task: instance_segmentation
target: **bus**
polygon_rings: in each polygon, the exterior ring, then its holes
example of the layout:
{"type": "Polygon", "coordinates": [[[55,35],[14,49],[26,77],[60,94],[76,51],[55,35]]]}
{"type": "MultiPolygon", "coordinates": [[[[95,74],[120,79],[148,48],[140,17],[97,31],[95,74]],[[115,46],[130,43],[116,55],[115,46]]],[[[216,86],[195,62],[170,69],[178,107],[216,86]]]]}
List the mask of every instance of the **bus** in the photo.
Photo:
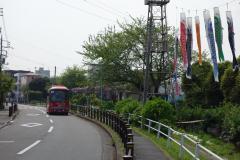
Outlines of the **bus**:
{"type": "Polygon", "coordinates": [[[48,90],[47,105],[47,113],[50,114],[57,113],[61,113],[65,115],[69,115],[68,114],[70,108],[69,97],[69,90],[68,88],[64,86],[56,85],[57,86],[53,86],[48,90]]]}

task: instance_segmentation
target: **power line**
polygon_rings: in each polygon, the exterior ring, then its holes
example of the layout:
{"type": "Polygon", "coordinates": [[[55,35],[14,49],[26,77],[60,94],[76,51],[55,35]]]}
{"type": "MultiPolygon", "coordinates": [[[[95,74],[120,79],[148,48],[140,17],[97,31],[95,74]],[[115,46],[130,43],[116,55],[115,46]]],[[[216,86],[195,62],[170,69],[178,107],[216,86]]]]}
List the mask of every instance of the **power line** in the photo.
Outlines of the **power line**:
{"type": "Polygon", "coordinates": [[[84,10],[81,8],[77,7],[65,2],[58,0],[55,1],[63,5],[76,10],[83,12],[92,16],[100,18],[104,20],[112,22],[117,22],[109,18],[104,17],[94,13],[84,10]]]}
{"type": "Polygon", "coordinates": [[[6,27],[5,20],[3,12],[3,8],[0,8],[0,15],[2,18],[2,22],[5,35],[5,39],[8,43],[8,39],[6,27]]]}
{"type": "MultiPolygon", "coordinates": [[[[233,4],[238,2],[239,4],[240,2],[240,0],[230,0],[230,1],[217,5],[212,6],[210,7],[198,9],[194,9],[190,8],[192,9],[188,8],[182,7],[175,5],[175,7],[182,10],[182,11],[185,10],[191,12],[189,11],[194,12],[203,11],[207,9],[208,10],[209,10],[215,7],[226,7],[228,10],[228,6],[230,5],[234,5],[233,4]]],[[[186,3],[185,1],[184,3],[186,3]]]]}
{"type": "Polygon", "coordinates": [[[108,12],[113,13],[116,15],[124,16],[122,15],[126,16],[130,16],[129,15],[123,12],[122,12],[115,8],[109,6],[105,3],[98,1],[94,1],[94,3],[89,1],[90,0],[84,0],[85,2],[90,4],[96,7],[103,9],[105,12],[107,8],[108,12]]]}

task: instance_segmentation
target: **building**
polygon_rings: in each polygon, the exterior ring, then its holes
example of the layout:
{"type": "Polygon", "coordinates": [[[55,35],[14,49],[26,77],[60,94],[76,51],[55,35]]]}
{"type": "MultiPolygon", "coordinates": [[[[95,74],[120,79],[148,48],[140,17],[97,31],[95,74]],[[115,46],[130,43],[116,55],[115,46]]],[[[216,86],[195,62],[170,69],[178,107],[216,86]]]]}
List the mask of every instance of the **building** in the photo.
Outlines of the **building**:
{"type": "Polygon", "coordinates": [[[37,70],[35,70],[35,74],[36,74],[40,75],[43,79],[45,77],[50,78],[50,70],[45,70],[43,69],[45,68],[41,67],[37,70]]]}

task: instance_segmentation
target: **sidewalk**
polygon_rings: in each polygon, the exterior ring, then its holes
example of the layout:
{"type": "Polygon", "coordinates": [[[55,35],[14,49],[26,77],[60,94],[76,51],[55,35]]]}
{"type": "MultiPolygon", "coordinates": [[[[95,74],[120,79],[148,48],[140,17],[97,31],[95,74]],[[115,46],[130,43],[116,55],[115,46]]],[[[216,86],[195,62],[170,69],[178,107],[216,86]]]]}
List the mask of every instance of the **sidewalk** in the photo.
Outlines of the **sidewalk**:
{"type": "Polygon", "coordinates": [[[144,137],[143,137],[138,134],[134,132],[134,150],[135,160],[170,160],[169,158],[165,156],[163,152],[156,147],[152,142],[144,137]]]}
{"type": "Polygon", "coordinates": [[[8,125],[10,122],[11,121],[14,119],[17,113],[15,112],[10,118],[9,115],[8,105],[7,107],[6,105],[4,110],[0,110],[0,129],[8,125]]]}

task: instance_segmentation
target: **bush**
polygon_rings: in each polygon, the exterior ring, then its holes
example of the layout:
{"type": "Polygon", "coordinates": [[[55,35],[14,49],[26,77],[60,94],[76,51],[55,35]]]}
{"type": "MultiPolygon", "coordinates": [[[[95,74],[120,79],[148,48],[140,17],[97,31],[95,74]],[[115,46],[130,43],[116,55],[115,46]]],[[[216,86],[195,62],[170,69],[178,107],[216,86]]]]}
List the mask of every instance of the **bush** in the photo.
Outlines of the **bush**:
{"type": "Polygon", "coordinates": [[[72,95],[70,99],[70,101],[72,104],[83,105],[87,105],[87,96],[86,95],[76,94],[74,95],[72,95]]]}
{"type": "Polygon", "coordinates": [[[41,91],[29,91],[28,96],[29,102],[34,101],[46,101],[46,98],[45,100],[41,91]]]}
{"type": "Polygon", "coordinates": [[[101,108],[101,109],[106,110],[114,110],[115,106],[113,101],[103,101],[101,108]]]}
{"type": "Polygon", "coordinates": [[[175,116],[175,110],[173,106],[169,103],[166,101],[159,98],[158,98],[151,100],[146,102],[146,103],[142,109],[141,113],[143,117],[151,119],[157,121],[161,121],[159,120],[166,122],[166,123],[171,122],[171,123],[174,122],[175,116]]]}
{"type": "Polygon", "coordinates": [[[120,113],[122,114],[129,113],[133,113],[138,107],[139,109],[140,103],[136,100],[135,100],[128,98],[129,99],[125,99],[117,102],[116,105],[115,109],[118,114],[120,113]]]}
{"type": "Polygon", "coordinates": [[[233,105],[229,103],[228,103],[224,105],[224,106],[227,112],[225,112],[225,116],[223,122],[223,132],[224,138],[228,139],[226,140],[231,140],[236,142],[240,142],[240,111],[240,107],[238,106],[233,105]]]}

